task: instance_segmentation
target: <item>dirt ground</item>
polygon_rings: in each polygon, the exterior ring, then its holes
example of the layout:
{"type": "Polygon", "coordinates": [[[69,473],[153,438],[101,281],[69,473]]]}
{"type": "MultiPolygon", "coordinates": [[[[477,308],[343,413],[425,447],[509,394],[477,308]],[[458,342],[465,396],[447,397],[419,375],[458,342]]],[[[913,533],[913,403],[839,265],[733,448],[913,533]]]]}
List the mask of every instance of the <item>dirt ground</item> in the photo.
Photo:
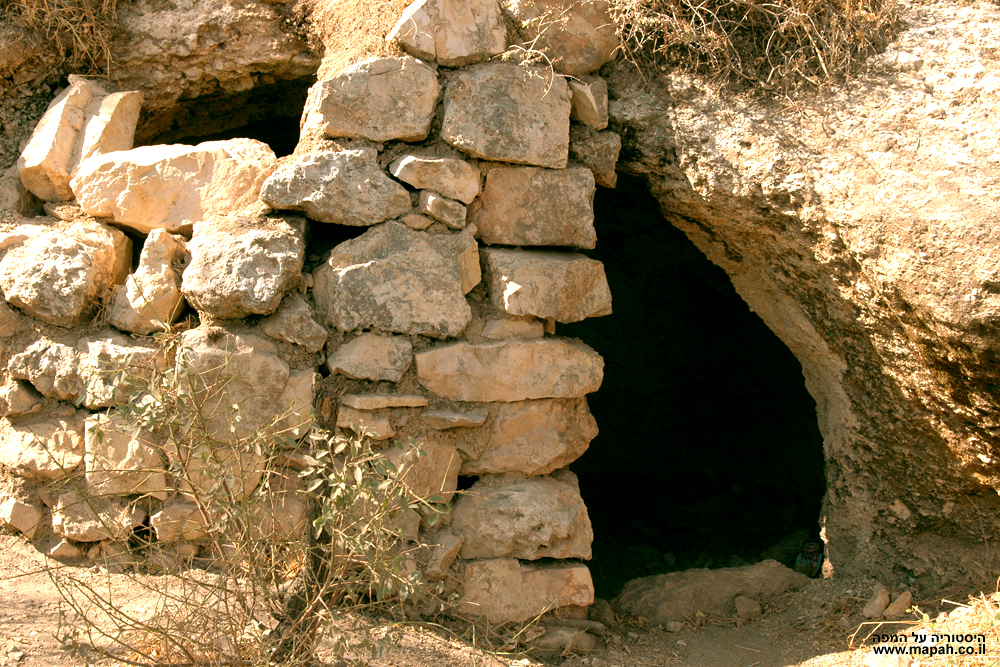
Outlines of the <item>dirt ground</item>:
{"type": "MultiPolygon", "coordinates": [[[[382,659],[362,658],[356,663],[368,667],[489,667],[558,664],[568,667],[656,667],[664,665],[688,665],[694,667],[781,667],[793,665],[824,667],[861,665],[867,651],[850,648],[850,637],[864,619],[859,615],[874,580],[833,578],[814,580],[806,587],[763,602],[764,616],[744,624],[734,618],[698,617],[681,632],[671,633],[659,627],[638,627],[633,624],[620,624],[605,636],[606,647],[586,655],[569,655],[543,661],[523,654],[495,654],[476,648],[470,638],[415,624],[395,624],[381,630],[389,639],[390,650],[382,659]]],[[[20,536],[0,530],[0,665],[68,667],[87,663],[61,647],[58,637],[66,628],[59,623],[65,606],[45,569],[45,560],[41,553],[20,536]]],[[[153,602],[140,584],[126,575],[107,575],[96,567],[79,566],[77,572],[103,583],[136,611],[150,608],[153,602]]],[[[923,599],[917,594],[917,606],[934,616],[940,608],[940,599],[923,599]]],[[[957,592],[948,599],[962,600],[966,597],[957,592]]]]}

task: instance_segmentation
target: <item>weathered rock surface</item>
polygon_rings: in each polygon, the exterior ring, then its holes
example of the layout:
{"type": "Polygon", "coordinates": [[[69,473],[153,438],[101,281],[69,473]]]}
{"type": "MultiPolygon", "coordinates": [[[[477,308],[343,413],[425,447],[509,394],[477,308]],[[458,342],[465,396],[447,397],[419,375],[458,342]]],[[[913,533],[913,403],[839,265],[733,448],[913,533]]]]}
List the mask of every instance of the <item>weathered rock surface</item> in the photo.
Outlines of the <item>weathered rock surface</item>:
{"type": "Polygon", "coordinates": [[[29,540],[34,538],[37,530],[43,519],[43,514],[40,508],[14,497],[0,497],[0,525],[16,530],[21,533],[29,540]]]}
{"type": "Polygon", "coordinates": [[[304,246],[300,233],[287,222],[279,217],[252,218],[248,217],[214,218],[196,225],[194,235],[188,247],[192,259],[184,271],[181,291],[192,307],[221,319],[239,319],[251,314],[268,314],[277,309],[286,293],[299,284],[304,258],[304,246]]]}
{"type": "Polygon", "coordinates": [[[426,215],[443,223],[451,229],[458,230],[463,229],[466,225],[466,219],[467,211],[465,206],[458,202],[443,197],[438,193],[429,190],[425,190],[420,193],[417,209],[417,213],[426,215]]]}
{"type": "Polygon", "coordinates": [[[31,217],[40,213],[40,201],[29,191],[25,188],[18,174],[17,164],[10,166],[7,170],[0,174],[0,211],[12,211],[20,215],[31,217]]]}
{"type": "Polygon", "coordinates": [[[581,76],[567,81],[572,94],[571,103],[571,120],[576,120],[593,129],[599,131],[605,129],[608,124],[608,92],[606,83],[601,77],[587,76],[581,76]]]}
{"type": "Polygon", "coordinates": [[[365,394],[348,394],[342,397],[341,401],[343,404],[358,410],[374,410],[397,407],[423,407],[428,405],[428,401],[424,396],[409,394],[382,394],[369,393],[365,394]]]}
{"type": "Polygon", "coordinates": [[[85,453],[84,440],[84,421],[88,413],[84,410],[75,410],[68,405],[44,415],[37,415],[12,422],[7,419],[0,419],[0,463],[20,476],[38,479],[53,479],[74,471],[82,461],[85,453]]]}
{"type": "Polygon", "coordinates": [[[393,29],[386,37],[387,41],[397,41],[409,54],[449,67],[456,67],[474,63],[504,52],[506,48],[506,28],[501,15],[499,3],[494,0],[417,0],[406,8],[393,29]]]}
{"type": "Polygon", "coordinates": [[[315,353],[321,350],[329,335],[327,331],[313,319],[313,310],[298,292],[291,292],[284,298],[276,311],[271,315],[261,321],[260,325],[263,332],[272,338],[303,346],[309,353],[315,353]]]}
{"type": "Polygon", "coordinates": [[[264,184],[261,195],[263,201],[276,209],[302,210],[309,218],[322,222],[356,226],[370,226],[401,215],[411,210],[410,197],[405,189],[382,172],[376,161],[376,152],[372,149],[341,151],[327,151],[305,154],[279,168],[264,184]]]}
{"type": "Polygon", "coordinates": [[[616,168],[621,146],[621,137],[615,132],[609,130],[598,132],[588,127],[581,125],[572,125],[570,131],[570,139],[569,154],[572,159],[577,161],[591,170],[594,176],[595,182],[603,187],[614,188],[617,183],[617,175],[616,168]]]}
{"type": "Polygon", "coordinates": [[[334,249],[328,261],[315,272],[314,294],[318,311],[323,315],[325,323],[344,331],[376,328],[386,331],[442,337],[459,335],[471,319],[471,310],[464,297],[465,292],[479,282],[478,274],[473,282],[463,275],[463,268],[471,269],[465,255],[476,247],[472,228],[455,235],[429,235],[411,230],[395,221],[373,228],[358,238],[342,243],[334,249]]]}
{"type": "Polygon", "coordinates": [[[526,42],[546,54],[555,69],[564,74],[575,76],[592,73],[611,60],[612,55],[619,45],[615,24],[609,12],[609,2],[602,0],[512,0],[504,4],[506,9],[519,25],[526,42]]]}
{"type": "Polygon", "coordinates": [[[153,435],[146,431],[132,432],[124,421],[116,415],[95,415],[87,418],[85,429],[85,467],[87,484],[91,493],[101,496],[136,495],[150,494],[162,500],[166,499],[167,483],[165,465],[153,435]]]}
{"type": "Polygon", "coordinates": [[[342,405],[338,408],[336,426],[342,429],[355,428],[365,430],[373,441],[387,440],[397,434],[391,425],[388,415],[367,411],[357,410],[348,406],[342,405]]]}
{"type": "Polygon", "coordinates": [[[129,535],[134,528],[141,524],[144,516],[140,517],[116,500],[96,495],[85,494],[75,491],[68,491],[61,494],[52,515],[52,523],[53,531],[64,538],[80,542],[97,542],[102,540],[119,538],[129,535]]]}
{"type": "Polygon", "coordinates": [[[7,382],[0,388],[0,417],[34,414],[41,411],[43,400],[39,393],[27,383],[9,378],[7,382]]]}
{"type": "Polygon", "coordinates": [[[456,558],[463,543],[463,539],[447,531],[441,531],[428,541],[431,546],[427,565],[423,571],[428,581],[439,581],[444,579],[449,568],[456,558]]]}
{"type": "Polygon", "coordinates": [[[142,93],[135,91],[110,94],[96,82],[71,75],[68,87],[54,99],[36,126],[18,162],[21,181],[34,195],[45,201],[68,201],[75,198],[70,186],[70,179],[82,161],[108,152],[131,149],[142,101],[142,93]]]}
{"type": "Polygon", "coordinates": [[[912,593],[909,591],[904,591],[885,609],[882,615],[887,619],[893,619],[902,617],[910,607],[912,600],[912,593]]]}
{"type": "Polygon", "coordinates": [[[585,397],[567,399],[547,399],[500,404],[496,408],[482,438],[476,437],[479,433],[467,436],[459,447],[469,459],[463,462],[461,472],[465,475],[517,472],[533,475],[544,475],[564,467],[581,456],[598,433],[597,423],[589,411],[585,397]]]}
{"type": "Polygon", "coordinates": [[[421,384],[439,396],[459,401],[510,402],[536,398],[575,397],[596,391],[603,380],[603,359],[587,345],[569,339],[546,338],[538,340],[497,342],[481,344],[455,343],[425,350],[415,354],[418,377],[421,384]]]}
{"type": "Polygon", "coordinates": [[[165,447],[168,458],[183,469],[183,474],[178,477],[178,487],[183,497],[192,500],[198,499],[203,505],[216,506],[230,502],[230,496],[237,501],[249,498],[260,482],[267,464],[265,458],[252,451],[245,451],[241,448],[219,446],[218,443],[207,443],[202,440],[192,447],[188,443],[169,442],[165,447]]]}
{"type": "Polygon", "coordinates": [[[508,557],[530,560],[545,558],[590,558],[593,534],[586,508],[580,494],[576,476],[567,469],[550,476],[534,477],[511,482],[503,478],[483,477],[455,502],[451,528],[465,538],[460,555],[465,559],[498,558],[508,557]]]}
{"type": "Polygon", "coordinates": [[[870,599],[863,610],[863,615],[869,619],[877,619],[881,617],[886,609],[889,605],[891,599],[888,590],[880,584],[876,584],[870,599]]]}
{"type": "Polygon", "coordinates": [[[592,604],[594,600],[593,584],[589,570],[585,565],[561,563],[542,566],[519,562],[515,559],[496,559],[469,563],[466,567],[464,581],[465,597],[460,608],[463,613],[485,617],[495,624],[526,621],[552,609],[570,605],[585,606],[592,604]]]}
{"type": "Polygon", "coordinates": [[[52,225],[10,247],[0,262],[0,286],[7,301],[42,321],[68,328],[80,324],[92,314],[99,301],[114,285],[121,284],[127,276],[131,259],[131,242],[121,231],[95,222],[83,221],[69,224],[52,225]]]}
{"type": "Polygon", "coordinates": [[[489,63],[456,73],[447,85],[444,100],[444,117],[441,135],[448,143],[472,156],[486,159],[556,168],[565,168],[568,155],[570,100],[569,88],[562,76],[552,76],[550,70],[501,63],[489,63]]]}
{"type": "Polygon", "coordinates": [[[762,610],[761,606],[757,601],[745,596],[736,596],[734,600],[734,605],[736,612],[740,619],[747,620],[751,620],[762,616],[762,610]]]}
{"type": "Polygon", "coordinates": [[[562,323],[576,322],[591,317],[611,315],[611,295],[602,263],[576,253],[514,250],[494,248],[486,248],[480,251],[483,259],[484,277],[489,288],[492,303],[497,309],[512,315],[530,315],[542,318],[552,318],[562,323]]]}
{"type": "Polygon", "coordinates": [[[389,167],[390,173],[398,179],[416,188],[436,191],[445,197],[470,204],[480,191],[480,170],[467,161],[450,158],[433,158],[410,155],[405,155],[393,161],[389,167]]]}
{"type": "Polygon", "coordinates": [[[593,197],[595,190],[593,174],[587,168],[575,167],[557,171],[528,167],[495,167],[488,172],[482,196],[469,208],[469,221],[477,226],[479,239],[488,244],[516,245],[569,246],[581,248],[594,248],[596,244],[594,225],[593,197]]]}
{"type": "Polygon", "coordinates": [[[364,138],[380,142],[396,139],[404,141],[421,141],[427,138],[440,92],[436,71],[425,63],[408,56],[371,59],[354,65],[332,78],[319,82],[310,89],[302,121],[302,128],[321,127],[327,137],[364,138]]]}
{"type": "Polygon", "coordinates": [[[403,450],[396,448],[387,450],[386,456],[399,468],[401,478],[406,486],[411,498],[426,498],[437,496],[449,501],[457,490],[458,476],[462,461],[458,451],[452,446],[429,440],[419,446],[424,455],[417,457],[409,456],[403,459],[403,450]]]}
{"type": "Polygon", "coordinates": [[[186,255],[186,244],[182,237],[173,235],[162,229],[152,230],[145,240],[136,271],[127,278],[122,288],[116,291],[109,304],[107,314],[108,323],[122,330],[140,334],[145,334],[164,329],[175,321],[184,307],[183,297],[181,293],[181,271],[186,255]]]}
{"type": "Polygon", "coordinates": [[[233,139],[200,143],[196,146],[176,145],[154,145],[94,157],[83,162],[70,184],[84,212],[97,217],[111,217],[116,222],[144,234],[158,228],[173,232],[190,233],[193,224],[211,217],[237,211],[256,202],[263,182],[276,167],[276,156],[266,144],[252,139],[233,139]]]}
{"type": "Polygon", "coordinates": [[[469,427],[482,425],[486,421],[488,414],[486,408],[477,408],[464,412],[459,412],[448,410],[431,410],[421,413],[421,419],[431,427],[440,430],[462,427],[469,427]]]}
{"type": "Polygon", "coordinates": [[[791,588],[797,588],[810,584],[809,578],[772,560],[768,560],[749,566],[714,570],[696,569],[635,579],[627,583],[621,593],[613,602],[617,611],[637,617],[643,616],[653,623],[666,623],[694,616],[696,612],[729,614],[737,596],[741,595],[757,599],[780,594],[791,588]]]}
{"type": "Polygon", "coordinates": [[[398,382],[409,367],[412,360],[412,345],[409,339],[403,336],[384,336],[366,333],[341,346],[328,356],[327,366],[331,373],[339,373],[353,379],[385,380],[398,382]]]}
{"type": "Polygon", "coordinates": [[[543,338],[545,332],[543,322],[534,318],[524,317],[526,318],[492,319],[486,322],[481,333],[484,338],[495,340],[502,340],[514,338],[521,339],[543,338]]]}
{"type": "Polygon", "coordinates": [[[206,519],[196,504],[180,501],[172,501],[150,517],[150,524],[156,534],[157,541],[163,543],[169,543],[181,540],[192,540],[200,538],[207,534],[206,519]]]}

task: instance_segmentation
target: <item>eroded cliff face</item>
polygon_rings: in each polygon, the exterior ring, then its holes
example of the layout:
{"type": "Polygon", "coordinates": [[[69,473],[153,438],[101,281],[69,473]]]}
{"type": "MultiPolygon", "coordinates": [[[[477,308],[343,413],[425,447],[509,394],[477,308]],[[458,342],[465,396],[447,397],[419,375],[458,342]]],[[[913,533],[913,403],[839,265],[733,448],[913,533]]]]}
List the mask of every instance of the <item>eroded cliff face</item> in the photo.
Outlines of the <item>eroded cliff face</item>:
{"type": "Polygon", "coordinates": [[[997,537],[998,471],[997,261],[1000,214],[1000,144],[995,127],[1000,98],[998,8],[935,4],[907,9],[908,28],[890,50],[873,60],[871,71],[845,88],[816,98],[770,103],[718,98],[694,78],[674,74],[641,81],[631,66],[619,63],[609,78],[611,127],[624,137],[619,168],[645,176],[666,217],[729,275],[738,292],[800,360],[808,389],[816,400],[825,449],[828,487],[822,520],[836,573],[867,573],[882,577],[910,577],[931,586],[952,582],[986,582],[995,565],[988,543],[997,537]]]}

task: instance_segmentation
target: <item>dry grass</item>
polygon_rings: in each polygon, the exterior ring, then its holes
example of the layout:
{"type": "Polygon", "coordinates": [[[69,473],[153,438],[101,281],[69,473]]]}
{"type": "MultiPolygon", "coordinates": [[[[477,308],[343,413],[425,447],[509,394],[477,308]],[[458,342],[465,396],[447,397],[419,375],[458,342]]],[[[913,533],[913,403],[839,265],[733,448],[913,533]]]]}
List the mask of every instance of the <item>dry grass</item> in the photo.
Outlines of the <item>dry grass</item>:
{"type": "Polygon", "coordinates": [[[774,0],[770,2],[755,0],[611,0],[612,14],[622,40],[625,56],[639,65],[665,64],[693,69],[729,86],[784,90],[810,85],[816,87],[849,76],[870,55],[882,51],[900,27],[899,14],[895,0],[774,0]]]}
{"type": "Polygon", "coordinates": [[[55,49],[66,52],[69,65],[79,73],[94,74],[106,71],[112,60],[111,46],[117,27],[116,13],[118,0],[0,0],[0,18],[9,25],[19,25],[53,45],[55,49]]]}
{"type": "Polygon", "coordinates": [[[369,57],[399,54],[399,50],[385,41],[384,37],[392,29],[410,0],[311,0],[305,7],[306,18],[310,26],[310,41],[325,54],[317,75],[318,80],[330,78],[349,65],[369,57]]]}

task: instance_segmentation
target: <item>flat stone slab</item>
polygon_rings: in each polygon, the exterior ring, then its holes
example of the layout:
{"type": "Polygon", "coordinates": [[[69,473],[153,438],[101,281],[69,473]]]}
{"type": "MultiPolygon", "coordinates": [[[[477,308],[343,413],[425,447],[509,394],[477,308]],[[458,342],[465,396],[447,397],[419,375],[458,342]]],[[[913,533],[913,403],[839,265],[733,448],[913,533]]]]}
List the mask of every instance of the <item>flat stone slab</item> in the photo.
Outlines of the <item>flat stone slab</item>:
{"type": "Polygon", "coordinates": [[[379,142],[397,139],[404,141],[421,141],[427,138],[440,92],[436,70],[424,63],[407,55],[368,60],[351,66],[333,78],[319,82],[310,88],[303,116],[303,129],[319,126],[328,137],[364,138],[379,142]]]}
{"type": "Polygon", "coordinates": [[[353,379],[366,379],[376,381],[384,380],[398,382],[409,367],[412,361],[412,345],[409,339],[403,336],[385,336],[369,333],[365,333],[338,348],[328,356],[327,366],[331,373],[339,373],[353,379]]]}
{"type": "Polygon", "coordinates": [[[562,77],[552,75],[551,70],[503,63],[487,63],[456,73],[447,85],[444,101],[444,117],[441,135],[446,142],[472,156],[485,159],[563,169],[567,165],[569,137],[570,94],[568,86],[562,77]]]}
{"type": "Polygon", "coordinates": [[[525,560],[536,560],[542,558],[590,558],[593,534],[586,508],[580,494],[576,476],[566,469],[551,476],[533,477],[509,483],[502,478],[483,477],[455,502],[450,529],[465,537],[460,556],[465,559],[513,557],[525,560]]]}
{"type": "Polygon", "coordinates": [[[568,246],[580,248],[594,248],[597,240],[594,224],[593,198],[595,191],[594,176],[588,168],[572,167],[562,170],[552,170],[529,167],[495,167],[488,172],[482,196],[469,207],[469,221],[477,226],[479,239],[488,244],[531,246],[568,246]]]}
{"type": "Polygon", "coordinates": [[[411,155],[405,155],[393,161],[388,168],[393,176],[417,189],[433,190],[446,197],[468,204],[480,193],[481,174],[478,168],[466,161],[452,158],[434,158],[411,155]]]}
{"type": "Polygon", "coordinates": [[[97,156],[83,162],[70,184],[85,213],[97,217],[107,217],[142,234],[147,234],[157,228],[188,234],[195,223],[215,215],[224,215],[256,203],[263,182],[277,166],[275,155],[267,145],[259,141],[243,138],[200,143],[196,146],[176,145],[154,145],[97,156]]]}
{"type": "Polygon", "coordinates": [[[564,323],[576,322],[587,318],[609,315],[612,311],[611,295],[602,263],[576,253],[485,248],[480,251],[483,259],[484,275],[494,307],[512,315],[530,315],[542,318],[551,318],[564,323]]]}
{"type": "Polygon", "coordinates": [[[496,624],[527,621],[545,612],[565,606],[588,606],[594,602],[594,589],[589,569],[583,563],[556,563],[549,565],[522,563],[512,558],[504,558],[467,563],[463,580],[465,596],[459,609],[462,613],[484,617],[496,624]]]}
{"type": "Polygon", "coordinates": [[[448,410],[432,410],[421,413],[421,419],[432,428],[443,430],[462,427],[470,427],[482,425],[486,421],[488,414],[487,408],[478,408],[465,412],[459,412],[448,410]]]}
{"type": "Polygon", "coordinates": [[[403,186],[389,178],[379,167],[376,161],[377,152],[372,149],[341,151],[326,151],[301,155],[294,161],[281,166],[263,184],[260,199],[276,209],[299,210],[316,221],[354,226],[371,226],[409,212],[411,208],[409,195],[403,186]]]}
{"type": "Polygon", "coordinates": [[[474,63],[502,53],[506,50],[506,29],[497,0],[418,0],[408,6],[385,39],[390,42],[395,41],[410,54],[449,67],[457,67],[474,63]]]}
{"type": "Polygon", "coordinates": [[[376,410],[386,408],[414,408],[428,406],[428,400],[424,396],[412,394],[380,394],[368,393],[366,394],[346,394],[341,399],[341,403],[358,410],[376,410]]]}
{"type": "Polygon", "coordinates": [[[575,340],[552,337],[535,340],[514,340],[477,344],[458,342],[418,352],[415,356],[418,378],[422,385],[437,395],[457,401],[508,402],[540,398],[576,397],[597,391],[603,379],[603,359],[587,345],[575,340]]]}

